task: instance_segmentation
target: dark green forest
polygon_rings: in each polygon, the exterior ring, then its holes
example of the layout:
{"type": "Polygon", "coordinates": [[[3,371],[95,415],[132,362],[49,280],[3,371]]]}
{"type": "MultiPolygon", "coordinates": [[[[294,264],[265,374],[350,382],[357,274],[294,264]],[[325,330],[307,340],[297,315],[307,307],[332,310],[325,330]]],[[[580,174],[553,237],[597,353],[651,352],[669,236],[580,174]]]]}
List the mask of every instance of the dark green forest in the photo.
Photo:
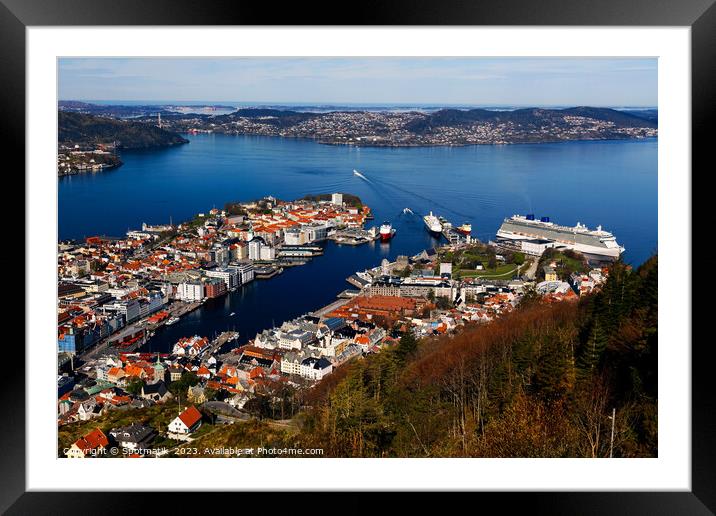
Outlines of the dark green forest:
{"type": "Polygon", "coordinates": [[[526,296],[515,311],[490,324],[470,327],[457,334],[418,341],[406,334],[395,347],[337,370],[309,392],[298,420],[300,430],[293,445],[322,447],[328,457],[610,457],[657,457],[657,259],[655,255],[635,271],[620,261],[611,267],[609,278],[600,291],[581,298],[579,302],[544,303],[534,296],[526,296]]]}
{"type": "Polygon", "coordinates": [[[58,142],[66,144],[95,145],[99,143],[111,143],[116,141],[119,146],[128,149],[136,149],[156,147],[187,143],[189,141],[176,133],[165,130],[149,123],[143,123],[78,113],[62,111],[58,111],[58,142]]]}

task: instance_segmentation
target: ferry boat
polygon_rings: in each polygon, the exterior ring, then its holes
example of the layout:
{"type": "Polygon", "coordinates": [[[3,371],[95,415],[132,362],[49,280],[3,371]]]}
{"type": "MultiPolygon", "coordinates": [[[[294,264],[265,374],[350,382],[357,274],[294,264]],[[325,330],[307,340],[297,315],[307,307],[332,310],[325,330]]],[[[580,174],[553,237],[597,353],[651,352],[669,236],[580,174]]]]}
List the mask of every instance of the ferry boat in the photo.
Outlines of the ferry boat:
{"type": "Polygon", "coordinates": [[[604,230],[600,224],[595,230],[591,230],[585,225],[578,223],[574,227],[558,225],[550,221],[549,217],[542,217],[537,221],[533,213],[527,215],[514,215],[504,220],[497,233],[497,241],[516,243],[524,247],[527,242],[543,243],[550,247],[571,249],[579,252],[589,257],[601,260],[616,260],[625,251],[624,247],[618,244],[614,235],[604,230]]]}
{"type": "Polygon", "coordinates": [[[381,241],[387,241],[391,239],[394,235],[396,231],[389,222],[385,221],[380,227],[379,233],[381,241]]]}
{"type": "Polygon", "coordinates": [[[167,320],[166,325],[171,325],[179,321],[179,318],[177,317],[171,317],[171,318],[167,320]]]}
{"type": "Polygon", "coordinates": [[[466,222],[456,228],[458,232],[463,233],[461,234],[469,235],[471,232],[472,228],[470,223],[466,222]]]}
{"type": "Polygon", "coordinates": [[[440,235],[442,233],[443,227],[439,219],[434,215],[432,211],[423,217],[424,222],[429,232],[436,235],[440,235]]]}

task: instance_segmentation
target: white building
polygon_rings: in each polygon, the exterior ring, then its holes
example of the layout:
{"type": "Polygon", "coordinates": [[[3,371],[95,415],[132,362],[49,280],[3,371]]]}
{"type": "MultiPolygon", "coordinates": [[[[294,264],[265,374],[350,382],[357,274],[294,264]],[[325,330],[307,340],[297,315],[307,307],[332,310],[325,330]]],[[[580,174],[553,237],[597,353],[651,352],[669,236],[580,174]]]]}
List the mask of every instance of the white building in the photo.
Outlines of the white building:
{"type": "Polygon", "coordinates": [[[439,272],[440,276],[445,275],[443,274],[450,276],[452,275],[452,263],[450,262],[441,262],[439,266],[439,272]]]}
{"type": "Polygon", "coordinates": [[[332,196],[332,204],[339,206],[342,206],[343,202],[343,195],[340,193],[333,193],[332,196]]]}
{"type": "Polygon", "coordinates": [[[229,253],[230,260],[243,260],[248,258],[248,245],[244,242],[243,242],[232,245],[230,248],[230,255],[229,253]]]}
{"type": "Polygon", "coordinates": [[[284,240],[286,245],[304,245],[308,243],[308,231],[304,228],[290,228],[284,231],[284,240]]]}
{"type": "Polygon", "coordinates": [[[216,246],[210,250],[210,258],[218,264],[225,264],[229,261],[230,257],[230,252],[228,248],[223,246],[216,246]]]}
{"type": "Polygon", "coordinates": [[[140,317],[140,304],[138,300],[132,299],[133,300],[117,301],[113,303],[109,303],[102,306],[102,310],[105,312],[109,311],[118,313],[124,316],[126,323],[132,322],[140,317]]]}
{"type": "Polygon", "coordinates": [[[301,375],[301,365],[303,357],[300,353],[294,352],[288,352],[282,357],[281,362],[281,372],[287,374],[301,375]]]}
{"type": "Polygon", "coordinates": [[[301,362],[301,376],[313,380],[320,380],[324,377],[332,372],[333,366],[325,357],[308,357],[301,362]]]}
{"type": "Polygon", "coordinates": [[[556,243],[549,240],[539,239],[534,239],[530,240],[520,240],[520,247],[521,251],[527,254],[535,256],[541,256],[547,248],[552,248],[556,246],[556,243]]]}
{"type": "Polygon", "coordinates": [[[238,279],[240,285],[245,285],[250,282],[254,280],[254,265],[251,263],[245,263],[240,265],[229,265],[229,269],[235,269],[238,279]]]}
{"type": "Polygon", "coordinates": [[[221,267],[223,268],[210,269],[204,271],[204,275],[211,278],[218,278],[225,282],[228,291],[234,289],[240,285],[239,276],[236,269],[228,267],[221,267]]]}
{"type": "Polygon", "coordinates": [[[275,260],[276,256],[276,252],[275,248],[267,245],[262,245],[260,251],[260,260],[264,260],[267,261],[271,260],[275,260]]]}
{"type": "Polygon", "coordinates": [[[163,292],[155,291],[151,291],[148,295],[145,300],[140,300],[140,313],[139,318],[144,317],[155,312],[160,309],[165,305],[168,300],[166,296],[163,292]]]}
{"type": "Polygon", "coordinates": [[[265,245],[263,239],[259,237],[255,237],[248,243],[248,256],[250,260],[260,260],[261,248],[265,245]]]}
{"type": "Polygon", "coordinates": [[[286,332],[282,331],[279,335],[279,347],[283,349],[295,349],[299,350],[314,339],[314,334],[307,331],[298,329],[286,332]]]}
{"type": "Polygon", "coordinates": [[[190,406],[176,418],[169,423],[168,427],[168,431],[173,434],[187,435],[197,430],[201,425],[201,413],[194,406],[190,406]]]}
{"type": "Polygon", "coordinates": [[[330,228],[329,224],[323,223],[314,223],[306,227],[308,233],[308,238],[309,242],[321,241],[326,239],[328,236],[328,232],[330,228]]]}
{"type": "Polygon", "coordinates": [[[190,302],[203,300],[204,294],[204,285],[200,282],[184,282],[179,284],[177,288],[176,297],[181,300],[190,302]]]}

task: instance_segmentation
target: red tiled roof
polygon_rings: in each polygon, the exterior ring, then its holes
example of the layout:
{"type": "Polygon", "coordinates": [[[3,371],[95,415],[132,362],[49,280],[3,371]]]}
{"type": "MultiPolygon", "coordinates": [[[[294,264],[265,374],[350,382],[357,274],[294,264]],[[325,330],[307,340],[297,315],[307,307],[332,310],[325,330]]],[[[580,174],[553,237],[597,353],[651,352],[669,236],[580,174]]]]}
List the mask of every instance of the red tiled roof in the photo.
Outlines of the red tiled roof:
{"type": "Polygon", "coordinates": [[[96,449],[101,447],[105,447],[109,445],[108,439],[104,433],[99,428],[95,428],[94,430],[77,440],[74,444],[85,453],[88,451],[96,449]]]}
{"type": "Polygon", "coordinates": [[[183,413],[179,415],[179,419],[189,428],[193,427],[195,424],[201,420],[202,416],[196,407],[192,405],[186,409],[183,413]]]}

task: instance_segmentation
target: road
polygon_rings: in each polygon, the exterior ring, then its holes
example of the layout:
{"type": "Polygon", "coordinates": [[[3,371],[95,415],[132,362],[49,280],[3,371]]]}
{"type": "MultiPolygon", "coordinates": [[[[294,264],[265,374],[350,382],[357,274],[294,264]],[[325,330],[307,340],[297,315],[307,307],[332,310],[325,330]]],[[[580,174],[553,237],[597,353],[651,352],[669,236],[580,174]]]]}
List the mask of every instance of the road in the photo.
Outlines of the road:
{"type": "Polygon", "coordinates": [[[239,332],[228,331],[220,334],[211,344],[209,349],[205,353],[205,355],[212,355],[218,351],[223,345],[230,341],[238,338],[239,332]]]}
{"type": "MultiPolygon", "coordinates": [[[[169,312],[168,318],[161,322],[156,324],[150,323],[146,318],[132,323],[116,332],[99,342],[94,346],[80,354],[79,358],[84,361],[94,358],[99,353],[108,349],[112,343],[117,342],[126,337],[142,330],[153,331],[164,325],[169,318],[174,316],[180,317],[198,308],[202,304],[197,302],[191,303],[177,302],[173,302],[161,309],[169,312]]],[[[142,346],[133,345],[120,351],[133,351],[142,346]]]]}
{"type": "Polygon", "coordinates": [[[537,257],[533,258],[529,268],[525,271],[525,275],[528,279],[533,280],[536,274],[537,269],[539,261],[537,257]]]}

